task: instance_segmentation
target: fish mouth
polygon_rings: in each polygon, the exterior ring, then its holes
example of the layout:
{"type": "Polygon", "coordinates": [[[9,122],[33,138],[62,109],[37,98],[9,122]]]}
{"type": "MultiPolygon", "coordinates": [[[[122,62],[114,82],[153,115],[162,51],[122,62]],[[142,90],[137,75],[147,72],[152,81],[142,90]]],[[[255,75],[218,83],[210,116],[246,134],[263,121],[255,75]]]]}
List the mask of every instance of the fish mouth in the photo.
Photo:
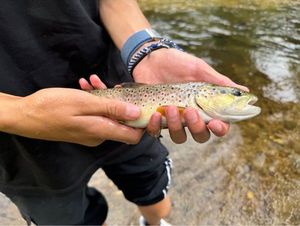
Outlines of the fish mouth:
{"type": "Polygon", "coordinates": [[[247,103],[248,105],[252,105],[256,103],[258,100],[259,99],[255,96],[253,96],[250,98],[249,99],[247,103]]]}
{"type": "Polygon", "coordinates": [[[207,105],[203,104],[201,104],[196,101],[197,106],[207,115],[210,117],[214,118],[219,119],[226,122],[235,122],[240,121],[251,118],[256,116],[261,113],[261,108],[257,106],[253,105],[259,100],[256,96],[252,95],[249,94],[249,95],[237,98],[229,104],[230,103],[226,104],[226,99],[222,104],[222,99],[221,101],[217,99],[216,104],[207,105]]]}
{"type": "Polygon", "coordinates": [[[253,105],[257,102],[258,98],[256,96],[252,95],[249,97],[242,98],[237,101],[232,103],[230,107],[224,110],[221,114],[217,114],[219,117],[225,121],[230,122],[235,122],[244,120],[249,119],[258,115],[261,113],[261,108],[257,106],[253,105]]]}
{"type": "Polygon", "coordinates": [[[253,105],[258,101],[258,98],[256,96],[252,95],[246,99],[242,100],[241,101],[240,99],[241,103],[237,102],[232,104],[237,104],[237,105],[241,104],[241,109],[240,107],[237,111],[233,110],[236,108],[231,108],[234,109],[230,111],[228,115],[230,117],[229,115],[234,116],[239,116],[244,119],[253,117],[261,113],[261,108],[257,106],[253,105]]]}

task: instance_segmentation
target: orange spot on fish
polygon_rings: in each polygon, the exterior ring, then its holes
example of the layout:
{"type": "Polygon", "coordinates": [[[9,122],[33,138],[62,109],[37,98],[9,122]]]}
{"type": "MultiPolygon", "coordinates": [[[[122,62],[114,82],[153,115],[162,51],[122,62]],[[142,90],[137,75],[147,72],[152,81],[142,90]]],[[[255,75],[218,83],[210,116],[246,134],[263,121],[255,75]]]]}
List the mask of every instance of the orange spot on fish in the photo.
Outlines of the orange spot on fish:
{"type": "MultiPolygon", "coordinates": [[[[159,106],[158,108],[157,106],[156,112],[159,112],[162,116],[166,116],[166,110],[167,106],[159,106]]],[[[181,117],[183,117],[183,111],[186,109],[183,107],[177,107],[177,108],[179,112],[181,117]]]]}

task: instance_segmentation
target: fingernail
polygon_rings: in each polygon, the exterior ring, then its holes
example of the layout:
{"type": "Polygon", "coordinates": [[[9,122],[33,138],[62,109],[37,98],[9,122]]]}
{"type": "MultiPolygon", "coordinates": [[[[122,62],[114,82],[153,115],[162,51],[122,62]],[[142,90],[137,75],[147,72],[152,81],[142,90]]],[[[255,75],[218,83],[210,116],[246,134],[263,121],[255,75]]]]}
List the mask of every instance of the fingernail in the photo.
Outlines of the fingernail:
{"type": "Polygon", "coordinates": [[[139,117],[140,113],[140,108],[135,105],[131,104],[127,104],[126,109],[126,113],[125,111],[126,116],[135,118],[138,117],[139,117]]]}
{"type": "Polygon", "coordinates": [[[239,85],[237,83],[237,88],[238,88],[244,91],[249,92],[249,88],[245,86],[239,85]]]}
{"type": "Polygon", "coordinates": [[[186,117],[189,123],[196,123],[198,121],[199,117],[198,113],[193,110],[192,110],[188,112],[186,112],[186,117]]]}
{"type": "Polygon", "coordinates": [[[156,133],[149,133],[150,136],[154,138],[159,138],[161,135],[161,131],[160,131],[156,133]]]}

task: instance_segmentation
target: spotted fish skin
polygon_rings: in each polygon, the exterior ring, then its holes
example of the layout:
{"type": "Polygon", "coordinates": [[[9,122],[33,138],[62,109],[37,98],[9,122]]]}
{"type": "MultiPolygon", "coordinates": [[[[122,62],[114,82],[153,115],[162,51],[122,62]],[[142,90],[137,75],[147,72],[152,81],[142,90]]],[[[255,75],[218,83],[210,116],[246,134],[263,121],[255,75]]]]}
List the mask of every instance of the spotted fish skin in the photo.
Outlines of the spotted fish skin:
{"type": "Polygon", "coordinates": [[[125,87],[120,87],[108,89],[102,89],[92,90],[91,93],[104,98],[115,99],[131,103],[141,107],[151,107],[157,109],[154,107],[161,106],[174,105],[180,107],[188,107],[189,99],[193,98],[193,94],[196,94],[198,88],[206,84],[207,83],[184,83],[168,84],[146,85],[142,84],[137,86],[134,82],[130,88],[130,84],[125,83],[125,87]]]}
{"type": "MultiPolygon", "coordinates": [[[[204,102],[209,99],[213,100],[214,97],[240,94],[243,95],[249,95],[243,91],[230,87],[222,87],[206,83],[198,82],[189,82],[187,83],[159,84],[152,85],[133,83],[128,83],[122,84],[122,87],[118,87],[106,89],[96,89],[89,92],[93,94],[105,98],[118,100],[134,104],[141,108],[141,115],[139,120],[123,122],[127,125],[138,128],[145,128],[147,125],[153,113],[166,106],[174,105],[182,109],[189,107],[193,107],[197,109],[201,117],[207,122],[213,118],[219,118],[223,120],[222,118],[215,115],[209,114],[203,110],[203,106],[200,105],[198,99],[204,102]]],[[[165,128],[166,124],[165,117],[163,117],[163,125],[165,128]]],[[[225,118],[225,121],[230,121],[225,118]]]]}

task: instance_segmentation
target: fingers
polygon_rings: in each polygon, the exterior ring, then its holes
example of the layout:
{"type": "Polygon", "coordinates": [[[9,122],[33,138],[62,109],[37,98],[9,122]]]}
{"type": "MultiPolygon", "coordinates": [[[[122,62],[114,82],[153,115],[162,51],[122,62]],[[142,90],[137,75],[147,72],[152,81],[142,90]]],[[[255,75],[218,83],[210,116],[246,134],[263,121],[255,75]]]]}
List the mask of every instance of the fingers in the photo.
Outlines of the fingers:
{"type": "Polygon", "coordinates": [[[214,119],[210,121],[207,126],[215,135],[220,137],[223,136],[228,133],[230,125],[219,120],[214,119]]]}
{"type": "Polygon", "coordinates": [[[82,137],[81,143],[85,145],[92,146],[97,146],[105,140],[109,140],[116,141],[128,144],[137,144],[140,140],[143,135],[144,130],[140,129],[136,129],[123,125],[118,122],[105,117],[99,116],[88,116],[90,117],[82,116],[76,116],[76,122],[83,127],[82,130],[86,130],[85,134],[83,135],[79,133],[80,137],[78,138],[81,139],[82,137]]]}
{"type": "Polygon", "coordinates": [[[245,86],[240,85],[234,82],[230,79],[227,77],[223,75],[221,75],[222,77],[221,76],[221,81],[222,85],[233,87],[243,90],[247,92],[249,92],[249,88],[245,86]]]}
{"type": "Polygon", "coordinates": [[[217,85],[226,86],[235,87],[244,91],[249,92],[249,90],[247,87],[237,84],[230,79],[226,76],[221,74],[214,69],[205,62],[204,60],[197,58],[196,61],[196,73],[195,78],[196,76],[197,80],[203,81],[216,84],[217,85]]]}
{"type": "Polygon", "coordinates": [[[183,143],[186,141],[187,137],[184,129],[182,123],[180,114],[176,106],[168,106],[166,109],[166,114],[167,124],[169,131],[170,136],[173,141],[178,144],[183,143]]]}
{"type": "Polygon", "coordinates": [[[89,79],[90,81],[89,83],[86,79],[82,78],[79,81],[79,82],[81,89],[85,90],[89,91],[87,90],[100,89],[105,89],[106,87],[106,86],[100,79],[96,74],[92,74],[89,79]]]}
{"type": "MultiPolygon", "coordinates": [[[[187,136],[185,130],[182,123],[184,121],[190,132],[194,140],[200,143],[206,142],[210,137],[210,133],[205,123],[201,118],[199,114],[196,109],[192,108],[188,108],[184,110],[183,115],[181,115],[177,107],[173,106],[168,106],[165,110],[165,115],[170,136],[173,141],[178,144],[186,142],[187,136]]],[[[147,130],[150,135],[157,138],[160,134],[161,126],[161,114],[157,112],[153,114],[147,127],[147,130]]]]}
{"type": "Polygon", "coordinates": [[[107,88],[106,86],[100,79],[96,74],[94,74],[90,76],[90,82],[93,87],[97,89],[103,89],[107,88]]]}
{"type": "MultiPolygon", "coordinates": [[[[196,142],[203,143],[209,140],[210,136],[210,129],[215,135],[220,137],[226,135],[229,130],[229,124],[223,122],[219,120],[214,119],[210,121],[207,125],[201,118],[197,110],[193,108],[187,108],[183,111],[183,115],[181,116],[176,106],[168,106],[165,110],[165,114],[168,128],[171,139],[176,143],[180,144],[185,142],[187,138],[182,122],[184,121],[190,132],[193,138],[196,142]]],[[[160,136],[162,118],[160,113],[157,112],[152,115],[147,127],[147,131],[151,136],[156,137],[160,136]]]]}
{"type": "Polygon", "coordinates": [[[157,137],[156,138],[160,136],[161,130],[161,123],[162,121],[161,114],[157,112],[155,112],[151,117],[151,118],[148,124],[146,129],[149,135],[153,137],[157,137]]]}
{"type": "Polygon", "coordinates": [[[81,88],[83,90],[90,91],[88,90],[93,90],[93,88],[86,79],[82,78],[79,80],[80,89],[81,88]]]}
{"type": "Polygon", "coordinates": [[[200,143],[203,143],[210,139],[210,133],[207,127],[206,126],[205,122],[201,119],[199,114],[196,109],[190,108],[188,108],[184,110],[183,115],[184,118],[187,126],[194,140],[200,143]]]}
{"type": "MultiPolygon", "coordinates": [[[[109,121],[103,123],[104,125],[105,126],[101,127],[101,131],[103,131],[103,137],[104,137],[109,140],[117,141],[122,142],[128,144],[137,144],[140,140],[145,130],[141,129],[135,129],[121,124],[116,121],[112,121],[106,118],[102,118],[106,121],[109,121]]],[[[99,131],[100,133],[100,128],[99,131]]]]}
{"type": "Polygon", "coordinates": [[[249,92],[249,88],[248,88],[245,86],[240,85],[232,81],[232,80],[225,76],[215,71],[214,71],[215,73],[210,77],[211,81],[212,82],[218,85],[224,86],[228,86],[237,88],[243,90],[247,92],[249,92]]]}

